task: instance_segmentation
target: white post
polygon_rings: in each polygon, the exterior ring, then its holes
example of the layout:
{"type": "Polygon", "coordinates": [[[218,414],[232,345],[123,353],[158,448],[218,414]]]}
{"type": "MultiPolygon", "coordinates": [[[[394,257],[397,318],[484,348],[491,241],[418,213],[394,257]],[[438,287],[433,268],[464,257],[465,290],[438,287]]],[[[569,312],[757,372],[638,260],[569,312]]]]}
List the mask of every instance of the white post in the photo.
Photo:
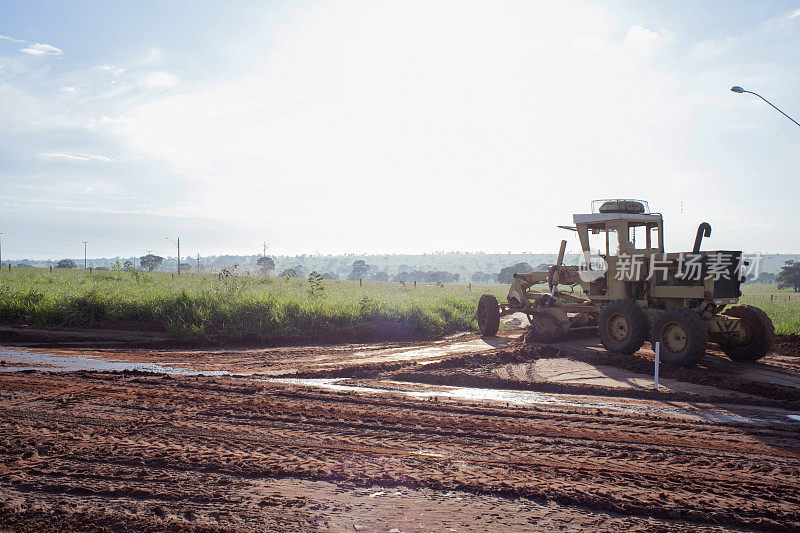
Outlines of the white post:
{"type": "Polygon", "coordinates": [[[654,380],[654,389],[657,390],[659,389],[659,375],[660,353],[660,342],[655,342],[655,357],[654,380]]]}

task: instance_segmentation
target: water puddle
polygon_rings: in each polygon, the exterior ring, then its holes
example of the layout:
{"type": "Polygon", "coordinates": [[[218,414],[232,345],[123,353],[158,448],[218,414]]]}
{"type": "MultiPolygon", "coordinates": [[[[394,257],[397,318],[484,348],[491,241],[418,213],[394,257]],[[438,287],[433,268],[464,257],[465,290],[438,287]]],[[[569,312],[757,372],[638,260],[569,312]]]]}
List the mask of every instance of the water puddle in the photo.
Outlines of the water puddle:
{"type": "Polygon", "coordinates": [[[200,371],[190,368],[181,367],[186,363],[179,363],[165,364],[148,362],[110,361],[91,356],[42,353],[11,349],[0,349],[0,360],[7,362],[0,367],[0,372],[10,372],[35,370],[42,371],[60,371],[67,372],[84,370],[89,371],[136,371],[182,375],[200,375],[204,376],[241,375],[227,371],[200,371]]]}
{"type": "MultiPolygon", "coordinates": [[[[339,384],[345,378],[325,379],[271,378],[262,381],[278,383],[287,383],[322,388],[328,390],[369,394],[397,394],[416,399],[446,399],[470,402],[490,402],[517,406],[536,405],[554,405],[592,409],[598,409],[644,415],[675,416],[688,419],[722,423],[760,424],[784,423],[781,419],[770,417],[771,409],[757,414],[766,416],[748,416],[728,410],[716,410],[689,405],[666,404],[656,401],[635,400],[628,402],[602,397],[583,396],[523,391],[463,387],[437,386],[428,390],[419,390],[420,384],[392,381],[383,381],[391,387],[384,388],[339,384]]],[[[798,415],[788,415],[792,418],[798,415]]]]}
{"type": "Polygon", "coordinates": [[[426,346],[418,347],[400,347],[376,351],[359,351],[352,353],[353,357],[359,359],[360,363],[378,362],[388,359],[395,361],[407,361],[456,354],[478,353],[491,350],[496,347],[502,347],[508,344],[508,340],[500,340],[494,345],[488,343],[482,339],[476,339],[469,341],[453,343],[449,342],[449,337],[426,346]]]}

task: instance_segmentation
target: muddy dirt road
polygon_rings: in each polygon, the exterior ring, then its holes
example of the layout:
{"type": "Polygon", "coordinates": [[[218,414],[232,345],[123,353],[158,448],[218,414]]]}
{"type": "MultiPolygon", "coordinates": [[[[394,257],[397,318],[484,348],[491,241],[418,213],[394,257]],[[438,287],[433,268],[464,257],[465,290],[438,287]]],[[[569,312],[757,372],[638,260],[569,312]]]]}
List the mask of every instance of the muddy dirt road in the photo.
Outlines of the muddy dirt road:
{"type": "Polygon", "coordinates": [[[431,344],[203,351],[39,350],[4,348],[0,357],[0,529],[31,531],[56,529],[213,530],[461,531],[466,530],[800,530],[800,366],[795,355],[773,354],[756,366],[735,365],[712,351],[697,369],[662,369],[663,387],[656,393],[648,379],[653,355],[645,349],[633,356],[611,356],[598,349],[596,339],[579,339],[556,345],[515,346],[512,339],[486,339],[466,335],[431,344]]]}

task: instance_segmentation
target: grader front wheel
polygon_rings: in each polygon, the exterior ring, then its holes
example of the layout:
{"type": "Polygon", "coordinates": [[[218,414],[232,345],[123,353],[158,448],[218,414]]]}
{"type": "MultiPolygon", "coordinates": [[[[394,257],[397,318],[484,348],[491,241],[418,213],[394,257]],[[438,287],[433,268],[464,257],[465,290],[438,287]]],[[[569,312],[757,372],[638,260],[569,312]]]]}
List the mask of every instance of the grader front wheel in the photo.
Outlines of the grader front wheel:
{"type": "Polygon", "coordinates": [[[499,328],[500,318],[500,311],[499,304],[495,296],[488,294],[483,294],[479,300],[477,310],[477,319],[480,332],[485,336],[495,336],[499,328]]]}
{"type": "Polygon", "coordinates": [[[648,327],[646,317],[641,309],[635,303],[625,300],[616,300],[605,306],[599,314],[598,323],[598,333],[604,347],[612,353],[633,354],[641,348],[647,336],[648,327]]]}

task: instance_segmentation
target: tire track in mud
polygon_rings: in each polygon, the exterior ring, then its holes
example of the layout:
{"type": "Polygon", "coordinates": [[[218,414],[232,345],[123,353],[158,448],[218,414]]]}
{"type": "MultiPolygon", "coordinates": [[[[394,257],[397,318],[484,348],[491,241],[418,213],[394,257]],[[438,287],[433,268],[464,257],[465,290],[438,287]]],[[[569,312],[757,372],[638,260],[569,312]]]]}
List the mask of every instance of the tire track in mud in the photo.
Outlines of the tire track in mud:
{"type": "MultiPolygon", "coordinates": [[[[435,491],[458,491],[482,497],[520,497],[643,518],[678,519],[700,524],[792,529],[800,527],[800,447],[795,426],[779,427],[713,424],[621,413],[612,416],[561,405],[523,409],[429,402],[397,397],[362,397],[351,394],[311,391],[290,386],[244,384],[235,380],[195,378],[188,380],[94,375],[92,381],[74,376],[33,375],[0,376],[2,386],[0,438],[6,445],[0,475],[0,490],[34,499],[91,497],[87,513],[121,497],[137,508],[148,502],[171,502],[169,486],[181,501],[202,503],[211,498],[227,511],[243,504],[235,492],[254,480],[277,479],[435,491]],[[73,401],[61,408],[52,387],[60,382],[73,401]],[[210,481],[196,487],[186,480],[202,472],[210,481]],[[144,471],[141,482],[129,479],[133,473],[144,471]],[[49,382],[51,391],[39,393],[49,382]]],[[[239,514],[248,519],[263,517],[262,507],[239,514]]]]}

